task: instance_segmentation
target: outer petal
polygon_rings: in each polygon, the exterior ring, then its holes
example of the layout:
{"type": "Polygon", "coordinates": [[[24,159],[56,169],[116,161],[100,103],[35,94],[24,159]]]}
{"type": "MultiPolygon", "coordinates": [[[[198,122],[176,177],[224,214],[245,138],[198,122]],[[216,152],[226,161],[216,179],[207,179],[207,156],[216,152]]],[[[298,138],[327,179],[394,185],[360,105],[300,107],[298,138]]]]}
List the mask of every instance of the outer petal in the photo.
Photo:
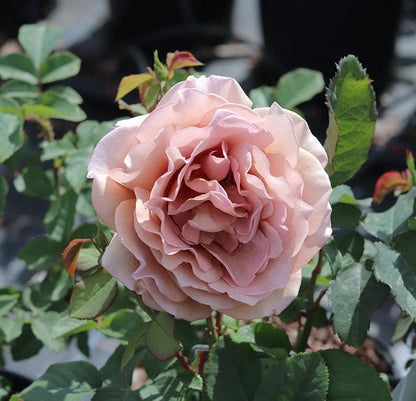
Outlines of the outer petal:
{"type": "Polygon", "coordinates": [[[219,310],[222,312],[234,318],[248,320],[278,314],[286,308],[296,297],[299,291],[302,278],[301,272],[299,271],[291,275],[288,283],[285,288],[276,290],[268,297],[264,299],[252,306],[242,304],[234,308],[219,310]]]}
{"type": "Polygon", "coordinates": [[[119,204],[123,201],[134,197],[134,194],[126,188],[109,178],[109,171],[114,168],[120,168],[125,167],[124,162],[125,157],[132,148],[139,143],[136,136],[139,125],[144,121],[146,116],[141,116],[141,119],[135,119],[134,125],[127,127],[117,127],[101,139],[96,148],[93,154],[88,167],[88,178],[94,178],[92,194],[92,201],[98,217],[110,228],[114,229],[114,216],[115,210],[119,204]]]}
{"type": "Polygon", "coordinates": [[[330,219],[331,209],[329,202],[329,197],[332,191],[329,179],[319,162],[312,154],[300,148],[299,156],[298,171],[302,176],[304,183],[304,188],[303,197],[304,201],[313,206],[313,211],[308,220],[309,227],[309,231],[308,235],[299,251],[292,260],[293,272],[302,268],[305,264],[309,262],[312,258],[327,241],[332,232],[330,219]]]}
{"type": "Polygon", "coordinates": [[[137,133],[139,128],[147,116],[140,116],[140,119],[133,119],[136,121],[121,122],[121,126],[118,126],[100,140],[95,149],[89,164],[88,167],[88,178],[94,178],[98,175],[102,174],[106,175],[110,169],[121,167],[123,166],[125,157],[134,146],[138,144],[137,133]],[[127,124],[130,126],[123,126],[127,124]]]}
{"type": "Polygon", "coordinates": [[[228,102],[244,105],[251,107],[252,103],[235,79],[213,75],[208,77],[202,76],[197,78],[193,76],[189,76],[186,80],[179,83],[172,87],[169,91],[159,103],[159,105],[163,105],[168,102],[172,101],[176,101],[179,91],[195,88],[206,94],[215,94],[221,97],[228,102]]]}
{"type": "Polygon", "coordinates": [[[324,148],[320,143],[316,137],[312,134],[306,121],[302,118],[296,113],[286,109],[284,110],[294,123],[295,133],[297,137],[300,147],[306,150],[314,155],[321,163],[322,167],[326,166],[328,160],[327,155],[324,148]]]}
{"type": "Polygon", "coordinates": [[[115,234],[105,251],[102,258],[102,266],[113,276],[125,285],[128,289],[133,290],[136,284],[136,280],[132,277],[132,273],[139,267],[139,261],[134,256],[122,243],[118,234],[115,234]]]}
{"type": "Polygon", "coordinates": [[[134,193],[111,179],[111,178],[105,175],[98,175],[94,178],[92,192],[92,203],[99,219],[111,229],[115,231],[115,212],[119,204],[123,201],[134,198],[134,193]]]}
{"type": "Polygon", "coordinates": [[[283,154],[292,166],[295,167],[297,163],[299,144],[296,136],[293,122],[285,112],[285,109],[281,108],[277,103],[273,103],[268,112],[264,117],[262,121],[257,124],[260,128],[268,130],[273,135],[274,139],[273,143],[272,143],[264,149],[266,153],[270,154],[279,153],[283,154]]]}

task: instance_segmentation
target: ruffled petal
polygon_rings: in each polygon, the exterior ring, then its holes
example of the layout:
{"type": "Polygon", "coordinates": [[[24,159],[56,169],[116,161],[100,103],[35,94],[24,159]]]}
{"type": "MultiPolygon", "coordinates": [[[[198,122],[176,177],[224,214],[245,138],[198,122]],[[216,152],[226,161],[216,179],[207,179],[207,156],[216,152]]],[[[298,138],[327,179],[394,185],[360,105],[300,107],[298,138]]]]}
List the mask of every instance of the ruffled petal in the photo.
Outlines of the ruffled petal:
{"type": "Polygon", "coordinates": [[[285,288],[276,290],[266,298],[253,305],[242,304],[234,308],[228,309],[221,309],[220,312],[224,313],[236,319],[242,319],[247,320],[265,317],[266,316],[277,315],[283,311],[296,297],[299,291],[302,277],[301,272],[298,272],[291,275],[290,279],[285,288]]]}

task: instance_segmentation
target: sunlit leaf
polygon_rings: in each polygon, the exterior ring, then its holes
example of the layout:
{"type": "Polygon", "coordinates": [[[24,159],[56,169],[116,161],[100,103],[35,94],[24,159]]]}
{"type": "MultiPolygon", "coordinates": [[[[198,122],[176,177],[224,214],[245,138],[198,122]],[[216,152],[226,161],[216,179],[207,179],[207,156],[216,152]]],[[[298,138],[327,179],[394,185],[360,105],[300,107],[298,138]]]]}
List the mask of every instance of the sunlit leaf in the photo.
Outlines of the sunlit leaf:
{"type": "Polygon", "coordinates": [[[298,68],[283,75],[279,80],[276,87],[275,96],[276,101],[283,107],[290,109],[313,98],[314,96],[323,91],[325,84],[322,73],[321,72],[303,68],[298,68]]]}
{"type": "Polygon", "coordinates": [[[33,24],[31,25],[23,25],[19,30],[18,38],[20,43],[32,61],[37,70],[45,59],[49,56],[55,45],[61,39],[61,31],[54,27],[37,24],[33,24]]]}
{"type": "Polygon", "coordinates": [[[370,79],[355,56],[350,55],[340,60],[337,73],[331,82],[327,94],[327,101],[329,108],[329,115],[330,119],[325,146],[329,160],[326,170],[331,177],[332,186],[336,186],[353,177],[367,158],[372,141],[377,115],[375,103],[375,96],[370,79]]]}
{"type": "Polygon", "coordinates": [[[18,53],[12,53],[7,55],[0,57],[0,77],[5,80],[8,79],[13,79],[25,82],[31,84],[37,84],[38,80],[37,73],[34,66],[29,57],[24,54],[18,53]]]}
{"type": "Polygon", "coordinates": [[[148,325],[146,333],[146,345],[150,353],[156,358],[160,360],[167,360],[173,357],[177,351],[180,351],[181,347],[174,336],[175,324],[175,320],[172,315],[165,313],[158,313],[156,316],[148,325]]]}
{"type": "Polygon", "coordinates": [[[79,282],[75,286],[71,297],[69,309],[71,317],[81,319],[92,319],[100,315],[111,305],[115,298],[117,293],[117,280],[104,270],[101,270],[79,282]]]}
{"type": "Polygon", "coordinates": [[[71,53],[66,51],[58,52],[53,54],[43,62],[40,68],[40,78],[43,83],[48,83],[68,78],[75,75],[79,72],[81,63],[80,59],[71,53]]]}
{"type": "Polygon", "coordinates": [[[144,73],[140,74],[135,74],[123,77],[119,85],[116,97],[116,101],[120,99],[138,87],[145,82],[149,81],[154,77],[149,73],[144,73]]]}

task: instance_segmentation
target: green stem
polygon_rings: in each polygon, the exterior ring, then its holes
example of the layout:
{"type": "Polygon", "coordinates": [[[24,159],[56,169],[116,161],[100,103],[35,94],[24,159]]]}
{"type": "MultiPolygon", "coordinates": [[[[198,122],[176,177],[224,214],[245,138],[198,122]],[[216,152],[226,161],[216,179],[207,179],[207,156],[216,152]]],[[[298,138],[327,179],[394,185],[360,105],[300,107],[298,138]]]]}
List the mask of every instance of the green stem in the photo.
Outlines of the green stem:
{"type": "Polygon", "coordinates": [[[306,294],[308,301],[308,306],[306,316],[306,320],[303,329],[299,328],[298,336],[296,344],[296,351],[300,352],[304,351],[307,347],[307,342],[313,326],[313,321],[316,313],[319,307],[320,302],[327,289],[323,289],[315,301],[314,300],[314,295],[316,284],[317,278],[321,272],[323,257],[323,253],[322,249],[319,253],[318,260],[315,268],[312,273],[309,286],[306,294]]]}
{"type": "Polygon", "coordinates": [[[307,348],[308,344],[307,344],[313,325],[314,318],[317,311],[318,311],[320,302],[322,298],[325,294],[328,288],[324,288],[318,296],[313,304],[308,308],[306,316],[306,321],[304,325],[303,330],[300,330],[298,336],[296,344],[296,352],[303,352],[307,348]]]}
{"type": "Polygon", "coordinates": [[[33,121],[38,123],[41,127],[45,135],[45,137],[49,142],[53,141],[55,137],[55,133],[51,122],[50,119],[44,118],[41,117],[34,114],[29,114],[24,117],[26,121],[33,121]]]}
{"type": "Polygon", "coordinates": [[[215,327],[214,322],[213,314],[212,314],[206,319],[207,323],[207,327],[208,341],[209,346],[211,347],[217,342],[218,338],[218,334],[215,327]]]}

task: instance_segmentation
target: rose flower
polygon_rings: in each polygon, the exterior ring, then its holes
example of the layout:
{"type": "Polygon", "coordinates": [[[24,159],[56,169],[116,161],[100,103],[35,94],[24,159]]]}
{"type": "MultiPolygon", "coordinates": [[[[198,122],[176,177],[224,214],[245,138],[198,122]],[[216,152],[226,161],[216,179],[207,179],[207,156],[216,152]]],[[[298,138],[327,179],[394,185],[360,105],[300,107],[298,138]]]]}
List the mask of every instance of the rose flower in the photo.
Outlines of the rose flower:
{"type": "Polygon", "coordinates": [[[275,103],[269,108],[251,109],[252,104],[235,80],[217,76],[196,78],[192,76],[170,89],[151,114],[122,121],[98,143],[90,162],[88,174],[93,180],[92,201],[99,218],[116,232],[102,259],[102,266],[127,287],[138,293],[149,307],[189,320],[207,318],[214,309],[238,319],[259,318],[280,313],[297,295],[301,281],[301,269],[318,252],[331,234],[329,197],[331,186],[324,168],[327,162],[326,152],[301,117],[275,103]]]}

